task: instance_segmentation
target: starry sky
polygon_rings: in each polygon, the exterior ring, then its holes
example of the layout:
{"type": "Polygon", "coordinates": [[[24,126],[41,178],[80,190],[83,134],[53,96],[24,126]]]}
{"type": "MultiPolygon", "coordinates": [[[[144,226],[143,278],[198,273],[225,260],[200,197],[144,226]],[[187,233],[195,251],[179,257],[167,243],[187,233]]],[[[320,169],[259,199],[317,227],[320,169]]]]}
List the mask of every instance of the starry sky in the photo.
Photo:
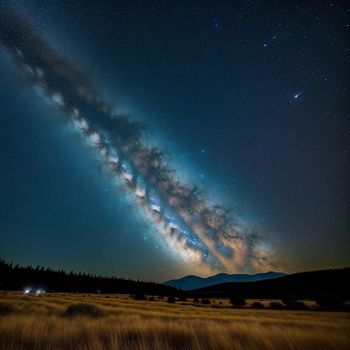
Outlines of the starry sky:
{"type": "MultiPolygon", "coordinates": [[[[14,1],[3,2],[27,19],[51,46],[88,77],[97,94],[131,118],[147,125],[145,137],[165,151],[168,159],[183,181],[201,186],[212,203],[223,203],[232,208],[234,217],[242,226],[258,232],[264,247],[273,255],[272,269],[290,272],[350,265],[349,210],[349,158],[350,4],[342,1],[160,1],[14,1]]],[[[196,265],[179,258],[176,252],[164,243],[151,220],[146,219],[132,199],[113,183],[93,151],[67,126],[64,114],[45,101],[23,78],[4,48],[0,46],[0,157],[2,168],[0,175],[0,257],[22,264],[40,264],[56,268],[160,281],[192,273],[207,274],[196,265]]],[[[241,265],[236,272],[254,272],[251,266],[241,265]]]]}

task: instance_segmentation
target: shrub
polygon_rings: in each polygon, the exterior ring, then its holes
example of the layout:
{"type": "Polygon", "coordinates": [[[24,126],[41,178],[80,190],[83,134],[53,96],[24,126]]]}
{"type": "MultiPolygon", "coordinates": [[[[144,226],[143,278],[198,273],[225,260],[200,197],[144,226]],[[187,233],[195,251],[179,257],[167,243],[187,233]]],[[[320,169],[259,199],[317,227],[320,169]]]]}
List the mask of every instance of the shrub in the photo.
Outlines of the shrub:
{"type": "Polygon", "coordinates": [[[284,309],[285,309],[285,307],[282,303],[278,302],[271,302],[270,304],[270,308],[273,309],[279,310],[284,309]]]}
{"type": "Polygon", "coordinates": [[[201,299],[201,304],[206,304],[207,305],[211,303],[209,299],[208,298],[205,298],[201,299]]]}
{"type": "Polygon", "coordinates": [[[4,302],[0,302],[0,316],[2,315],[4,316],[12,314],[15,310],[12,304],[4,302]]]}
{"type": "Polygon", "coordinates": [[[339,297],[338,296],[326,293],[323,293],[316,297],[316,303],[323,309],[337,310],[340,309],[344,308],[344,301],[339,297]]]}
{"type": "Polygon", "coordinates": [[[173,296],[169,296],[167,300],[168,303],[175,303],[175,298],[173,296]]]}
{"type": "Polygon", "coordinates": [[[287,294],[281,298],[281,300],[285,305],[289,306],[289,304],[292,304],[298,301],[298,298],[293,294],[287,294]]]}
{"type": "Polygon", "coordinates": [[[147,298],[145,294],[143,293],[135,293],[137,294],[133,295],[133,299],[136,300],[147,300],[147,298]]]}
{"type": "Polygon", "coordinates": [[[193,301],[193,303],[199,303],[199,299],[198,298],[194,298],[193,301]]]}
{"type": "Polygon", "coordinates": [[[253,302],[251,306],[251,308],[258,309],[264,309],[264,305],[260,302],[253,302]]]}
{"type": "Polygon", "coordinates": [[[236,306],[240,307],[245,305],[246,303],[246,301],[242,294],[238,293],[236,293],[232,295],[230,299],[230,303],[234,306],[236,306]]]}
{"type": "Polygon", "coordinates": [[[84,316],[94,318],[99,318],[103,316],[103,313],[101,309],[95,305],[91,304],[78,303],[76,304],[72,304],[68,306],[65,312],[65,316],[67,317],[84,316]]]}
{"type": "Polygon", "coordinates": [[[295,310],[307,310],[308,308],[306,304],[304,302],[300,301],[293,301],[295,302],[291,302],[286,306],[290,309],[295,310]]]}
{"type": "Polygon", "coordinates": [[[156,298],[153,296],[152,296],[147,299],[150,301],[156,301],[156,298]]]}
{"type": "Polygon", "coordinates": [[[184,302],[188,300],[187,299],[185,296],[180,296],[179,298],[179,302],[180,301],[184,302]]]}

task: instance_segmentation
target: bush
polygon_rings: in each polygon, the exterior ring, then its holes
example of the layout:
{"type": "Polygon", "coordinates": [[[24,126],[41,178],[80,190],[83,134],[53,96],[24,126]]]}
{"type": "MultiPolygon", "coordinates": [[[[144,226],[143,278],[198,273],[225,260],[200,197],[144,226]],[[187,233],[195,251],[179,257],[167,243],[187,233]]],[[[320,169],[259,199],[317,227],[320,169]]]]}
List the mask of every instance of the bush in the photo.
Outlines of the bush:
{"type": "Polygon", "coordinates": [[[203,304],[207,305],[211,303],[211,302],[208,298],[205,298],[201,299],[201,304],[203,304]]]}
{"type": "Polygon", "coordinates": [[[156,298],[153,296],[152,296],[147,299],[150,301],[156,301],[156,298]]]}
{"type": "Polygon", "coordinates": [[[184,296],[180,296],[179,299],[179,301],[186,302],[187,300],[188,299],[184,296]]]}
{"type": "Polygon", "coordinates": [[[316,303],[323,309],[336,310],[343,309],[344,307],[344,301],[339,297],[338,296],[326,293],[321,293],[316,299],[316,303]]]}
{"type": "Polygon", "coordinates": [[[278,310],[285,309],[285,307],[282,303],[278,302],[271,302],[270,304],[270,308],[273,309],[278,310]]]}
{"type": "Polygon", "coordinates": [[[173,296],[169,296],[167,300],[168,303],[175,303],[175,298],[173,296]]]}
{"type": "Polygon", "coordinates": [[[295,295],[291,294],[287,294],[281,298],[281,300],[285,305],[289,306],[289,305],[294,303],[298,301],[298,299],[295,295]]]}
{"type": "Polygon", "coordinates": [[[15,310],[12,304],[4,302],[0,302],[0,316],[4,316],[12,314],[15,310]]]}
{"type": "Polygon", "coordinates": [[[193,301],[193,303],[199,303],[199,299],[198,298],[194,298],[193,301]]]}
{"type": "Polygon", "coordinates": [[[137,294],[133,295],[133,299],[136,300],[147,300],[147,298],[145,294],[143,293],[135,293],[137,294]]]}
{"type": "Polygon", "coordinates": [[[251,308],[258,309],[264,309],[264,305],[260,302],[253,302],[251,306],[251,308]]]}
{"type": "Polygon", "coordinates": [[[92,318],[99,318],[103,316],[103,313],[101,309],[95,305],[91,304],[78,303],[76,304],[72,304],[68,306],[66,310],[64,315],[67,317],[84,316],[92,318]]]}
{"type": "Polygon", "coordinates": [[[308,308],[306,304],[304,302],[300,301],[296,301],[292,302],[287,305],[288,309],[297,310],[307,310],[308,308]]]}
{"type": "Polygon", "coordinates": [[[230,299],[230,303],[234,306],[236,306],[240,307],[245,305],[246,303],[246,301],[242,294],[238,293],[236,293],[232,295],[230,299]]]}

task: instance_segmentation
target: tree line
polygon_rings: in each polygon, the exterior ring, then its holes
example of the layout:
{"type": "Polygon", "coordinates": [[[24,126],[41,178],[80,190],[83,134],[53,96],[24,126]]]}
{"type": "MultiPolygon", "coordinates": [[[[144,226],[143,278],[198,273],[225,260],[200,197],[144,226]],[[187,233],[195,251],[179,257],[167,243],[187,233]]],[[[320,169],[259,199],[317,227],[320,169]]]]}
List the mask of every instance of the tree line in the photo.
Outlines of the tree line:
{"type": "Polygon", "coordinates": [[[13,263],[0,259],[0,290],[24,290],[30,287],[32,290],[39,289],[49,292],[86,293],[123,293],[131,294],[142,293],[150,295],[161,295],[165,296],[174,295],[180,295],[181,291],[173,287],[163,285],[158,283],[135,280],[114,277],[106,277],[98,275],[93,275],[89,273],[77,273],[72,271],[68,273],[63,270],[56,270],[41,266],[32,267],[32,265],[26,266],[13,265],[13,263]]]}

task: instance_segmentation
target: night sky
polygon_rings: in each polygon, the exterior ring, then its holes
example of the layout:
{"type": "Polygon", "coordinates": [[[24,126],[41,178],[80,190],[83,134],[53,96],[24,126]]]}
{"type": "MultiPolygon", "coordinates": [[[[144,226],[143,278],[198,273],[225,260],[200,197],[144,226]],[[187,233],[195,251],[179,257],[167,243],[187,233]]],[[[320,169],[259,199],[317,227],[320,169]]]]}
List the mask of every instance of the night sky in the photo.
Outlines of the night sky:
{"type": "MultiPolygon", "coordinates": [[[[243,262],[227,267],[227,260],[241,253],[222,251],[223,258],[213,248],[208,251],[215,257],[208,262],[182,259],[183,248],[170,247],[159,229],[159,220],[141,212],[148,204],[141,204],[121,184],[117,185],[94,149],[69,125],[67,114],[44,97],[23,76],[4,46],[0,45],[0,195],[0,256],[15,263],[49,266],[55,268],[160,281],[188,274],[208,275],[217,272],[254,272],[272,269],[290,272],[350,265],[349,160],[350,2],[343,1],[92,1],[45,1],[2,1],[31,24],[44,41],[87,77],[95,94],[125,115],[146,125],[143,138],[166,152],[166,161],[182,182],[200,187],[211,205],[221,203],[233,209],[233,219],[240,230],[258,236],[258,253],[248,250],[243,262]],[[252,258],[265,263],[258,269],[252,258]],[[216,264],[216,257],[224,264],[216,264]]],[[[192,247],[205,256],[205,249],[192,247]]]]}

